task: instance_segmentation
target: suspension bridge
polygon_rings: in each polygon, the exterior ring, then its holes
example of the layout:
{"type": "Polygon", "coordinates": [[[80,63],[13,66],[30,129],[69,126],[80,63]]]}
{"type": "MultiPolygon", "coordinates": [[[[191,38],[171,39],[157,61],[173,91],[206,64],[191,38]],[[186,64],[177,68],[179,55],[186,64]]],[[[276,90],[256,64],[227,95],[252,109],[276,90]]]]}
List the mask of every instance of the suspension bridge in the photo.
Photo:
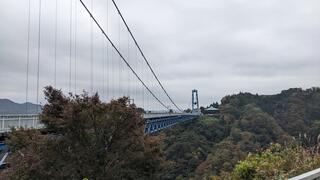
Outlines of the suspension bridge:
{"type": "MultiPolygon", "coordinates": [[[[136,105],[144,110],[143,118],[145,119],[145,133],[150,134],[172,126],[178,123],[191,120],[197,118],[200,114],[199,108],[198,91],[192,89],[192,109],[190,113],[184,112],[174,100],[159,78],[141,47],[138,41],[117,4],[114,0],[107,0],[103,1],[95,0],[28,0],[24,1],[18,0],[9,0],[13,7],[4,9],[9,14],[7,19],[0,16],[4,22],[2,28],[7,29],[9,39],[11,34],[10,24],[15,23],[22,29],[26,29],[26,34],[13,34],[25,39],[25,42],[16,42],[13,47],[25,49],[25,55],[18,54],[19,65],[23,64],[24,68],[20,69],[19,73],[25,83],[25,92],[20,88],[24,86],[20,78],[9,77],[11,83],[20,85],[18,89],[6,87],[6,91],[23,98],[27,102],[33,102],[37,105],[41,105],[45,101],[40,92],[44,86],[50,85],[67,93],[79,94],[84,90],[92,95],[98,92],[102,100],[107,101],[125,96],[133,100],[136,105]],[[13,8],[27,2],[23,13],[23,18],[16,22],[12,22],[10,16],[16,13],[13,8]]],[[[0,134],[8,133],[12,127],[18,128],[20,127],[38,129],[44,128],[39,117],[40,109],[32,110],[26,103],[25,114],[0,115],[0,134]],[[37,112],[36,115],[30,112],[37,112]]],[[[291,179],[315,179],[320,177],[320,169],[316,169],[291,179]]],[[[5,165],[4,161],[8,155],[8,151],[0,161],[0,169],[5,165]]],[[[11,56],[7,53],[7,59],[1,60],[1,63],[13,60],[11,56]]],[[[5,148],[5,144],[0,144],[0,150],[5,148]]],[[[9,73],[14,70],[7,68],[9,73]]],[[[5,87],[2,83],[1,90],[5,87]]]]}
{"type": "MultiPolygon", "coordinates": [[[[19,89],[19,95],[24,94],[25,102],[32,102],[38,105],[44,102],[41,92],[43,87],[50,85],[67,93],[78,94],[85,90],[91,95],[98,93],[103,100],[108,101],[126,96],[133,100],[136,105],[144,110],[143,118],[146,120],[145,133],[153,133],[172,126],[177,123],[194,119],[200,115],[199,111],[198,90],[192,90],[192,113],[185,113],[174,100],[160,80],[134,34],[116,2],[111,0],[98,3],[92,0],[70,0],[66,1],[58,0],[29,0],[25,8],[26,16],[25,54],[19,61],[25,65],[24,79],[25,83],[25,93],[19,89]],[[51,52],[47,53],[49,48],[51,52]]],[[[0,115],[0,133],[8,133],[12,127],[36,128],[44,128],[39,119],[40,108],[36,110],[37,114],[31,114],[30,106],[26,103],[25,114],[0,115]]]]}

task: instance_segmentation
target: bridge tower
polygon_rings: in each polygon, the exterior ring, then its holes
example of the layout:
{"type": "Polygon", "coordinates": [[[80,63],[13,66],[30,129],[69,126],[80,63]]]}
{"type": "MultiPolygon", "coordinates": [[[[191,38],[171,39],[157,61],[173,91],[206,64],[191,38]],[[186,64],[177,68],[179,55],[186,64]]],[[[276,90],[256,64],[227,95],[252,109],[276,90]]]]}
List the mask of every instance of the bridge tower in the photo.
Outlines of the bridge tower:
{"type": "Polygon", "coordinates": [[[199,111],[199,107],[198,94],[198,90],[194,90],[196,89],[192,90],[192,113],[198,113],[199,111]]]}

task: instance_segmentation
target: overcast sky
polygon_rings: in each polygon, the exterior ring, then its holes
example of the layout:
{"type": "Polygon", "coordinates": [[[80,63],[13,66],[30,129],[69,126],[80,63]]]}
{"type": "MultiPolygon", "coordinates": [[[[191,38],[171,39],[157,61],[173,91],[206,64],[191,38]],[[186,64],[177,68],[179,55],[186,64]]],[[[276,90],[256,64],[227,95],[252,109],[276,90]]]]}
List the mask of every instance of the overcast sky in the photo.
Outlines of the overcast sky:
{"type": "MultiPolygon", "coordinates": [[[[308,88],[320,85],[320,1],[316,0],[157,0],[117,0],[118,5],[155,71],[169,93],[179,106],[186,108],[191,104],[191,89],[198,89],[201,106],[206,106],[215,101],[220,101],[225,95],[243,92],[248,92],[262,94],[273,94],[292,87],[308,88]]],[[[24,102],[26,94],[26,76],[28,21],[28,0],[0,0],[0,7],[0,98],[8,98],[18,102],[24,102]]],[[[93,89],[101,94],[104,99],[108,99],[130,93],[140,105],[148,106],[151,97],[141,95],[141,86],[136,88],[137,81],[128,70],[108,44],[94,25],[93,33],[94,74],[93,89]],[[119,70],[123,75],[119,78],[119,70]],[[119,87],[119,79],[122,83],[119,87]]],[[[111,38],[132,66],[157,95],[168,105],[169,101],[159,89],[149,71],[141,69],[146,69],[143,59],[138,54],[123,25],[119,23],[119,19],[112,4],[111,0],[93,0],[93,13],[111,38]]],[[[90,20],[79,1],[72,0],[72,26],[71,35],[72,89],[74,93],[74,82],[77,82],[76,92],[80,93],[82,89],[90,92],[90,67],[91,41],[90,20]]],[[[55,40],[55,0],[42,0],[40,64],[40,87],[54,84],[55,40]]],[[[69,88],[70,28],[70,0],[58,0],[57,53],[57,87],[67,92],[69,88]]],[[[38,23],[38,0],[31,0],[29,86],[29,101],[35,102],[36,98],[38,23]]],[[[84,1],[91,9],[89,0],[84,1]]],[[[161,107],[154,104],[154,108],[161,107]]]]}

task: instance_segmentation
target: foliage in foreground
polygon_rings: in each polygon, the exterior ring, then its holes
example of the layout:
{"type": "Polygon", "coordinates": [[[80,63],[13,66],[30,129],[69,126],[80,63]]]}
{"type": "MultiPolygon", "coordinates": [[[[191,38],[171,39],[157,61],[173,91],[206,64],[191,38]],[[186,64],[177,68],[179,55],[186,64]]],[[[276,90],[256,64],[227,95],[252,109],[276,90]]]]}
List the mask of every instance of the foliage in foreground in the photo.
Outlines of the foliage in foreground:
{"type": "Polygon", "coordinates": [[[45,89],[45,95],[48,102],[44,107],[41,119],[46,128],[47,134],[42,134],[36,130],[15,130],[11,133],[7,143],[12,151],[9,161],[11,167],[1,174],[0,179],[86,179],[152,179],[157,178],[156,173],[159,171],[161,160],[157,146],[157,142],[150,138],[145,137],[143,129],[144,122],[135,105],[129,103],[127,98],[123,98],[106,103],[100,101],[98,95],[90,97],[86,94],[79,96],[73,96],[67,97],[63,95],[61,91],[48,87],[45,89]]]}
{"type": "Polygon", "coordinates": [[[234,179],[254,180],[275,179],[285,179],[299,175],[305,172],[313,170],[320,167],[320,157],[319,148],[309,148],[307,149],[300,146],[283,146],[279,144],[272,144],[270,147],[263,151],[255,154],[249,154],[246,159],[237,164],[233,171],[230,173],[221,173],[221,176],[215,176],[211,178],[217,180],[234,179]]]}

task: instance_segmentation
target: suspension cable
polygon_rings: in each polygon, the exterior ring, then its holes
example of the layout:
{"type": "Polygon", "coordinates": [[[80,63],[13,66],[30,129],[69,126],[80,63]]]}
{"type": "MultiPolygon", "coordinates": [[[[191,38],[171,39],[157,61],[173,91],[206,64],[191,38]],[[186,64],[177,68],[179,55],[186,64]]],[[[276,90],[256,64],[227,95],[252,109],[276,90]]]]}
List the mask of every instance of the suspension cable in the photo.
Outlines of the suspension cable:
{"type": "MultiPolygon", "coordinates": [[[[106,58],[107,64],[107,70],[106,74],[107,78],[107,99],[109,99],[110,95],[110,90],[109,86],[110,88],[109,82],[110,84],[109,76],[110,72],[109,71],[110,68],[108,67],[110,66],[109,61],[109,45],[107,42],[106,46],[107,60],[106,58]]],[[[107,7],[107,27],[106,31],[108,35],[109,31],[109,1],[106,2],[107,4],[106,3],[107,7]]]]}
{"type": "Polygon", "coordinates": [[[70,1],[70,15],[69,19],[70,17],[69,22],[70,23],[69,26],[70,24],[69,31],[69,94],[71,91],[71,87],[72,71],[71,73],[72,69],[72,15],[73,7],[72,7],[73,5],[72,0],[68,0],[70,1]]]}
{"type": "MultiPolygon", "coordinates": [[[[127,71],[127,76],[128,90],[127,95],[128,97],[131,96],[131,86],[130,75],[130,71],[127,71]]],[[[128,61],[132,61],[130,54],[130,43],[129,34],[127,38],[128,48],[128,61]]]]}
{"type": "Polygon", "coordinates": [[[118,12],[118,13],[120,16],[127,29],[135,43],[139,50],[142,56],[152,73],[155,78],[159,84],[162,89],[165,93],[171,102],[178,110],[182,112],[182,111],[174,102],[165,89],[155,73],[153,69],[149,63],[147,59],[141,49],[129,27],[123,16],[114,0],[112,0],[112,1],[118,12]]]}
{"type": "Polygon", "coordinates": [[[28,99],[29,91],[28,93],[29,89],[29,70],[30,54],[30,17],[31,11],[30,13],[31,9],[31,0],[29,0],[28,15],[28,25],[27,42],[27,56],[26,73],[26,114],[28,114],[28,99]]]}
{"type": "Polygon", "coordinates": [[[95,23],[101,31],[103,35],[104,35],[111,45],[115,50],[127,66],[129,67],[132,72],[138,79],[142,84],[156,100],[164,107],[169,110],[168,108],[150,89],[142,80],[139,76],[131,66],[121,53],[117,48],[113,42],[105,32],[98,22],[97,21],[93,15],[84,3],[83,0],[79,0],[87,12],[90,16],[91,18],[95,23]]]}
{"type": "Polygon", "coordinates": [[[40,73],[40,55],[41,45],[40,47],[41,43],[41,9],[42,3],[41,5],[41,0],[39,0],[39,9],[38,30],[38,45],[37,50],[38,48],[37,61],[37,88],[36,103],[37,107],[36,105],[36,113],[40,112],[39,111],[39,85],[40,81],[39,83],[40,77],[39,79],[40,73]]]}
{"type": "MultiPolygon", "coordinates": [[[[90,25],[90,92],[92,96],[93,94],[93,23],[91,20],[90,25]]],[[[91,11],[93,11],[93,0],[91,0],[91,11]]]]}
{"type": "MultiPolygon", "coordinates": [[[[122,88],[121,86],[122,78],[121,74],[122,76],[121,72],[122,74],[121,63],[121,57],[119,57],[118,66],[118,89],[120,97],[123,96],[122,88]]],[[[120,22],[120,18],[118,18],[118,48],[121,53],[121,31],[120,22]]]]}
{"type": "Polygon", "coordinates": [[[77,25],[78,21],[78,11],[77,13],[78,9],[78,4],[77,0],[75,0],[75,12],[74,17],[75,15],[74,20],[75,21],[74,28],[74,34],[75,32],[74,37],[74,91],[75,95],[77,92],[77,41],[78,43],[77,38],[78,34],[77,36],[78,30],[77,31],[78,23],[77,25]]]}
{"type": "Polygon", "coordinates": [[[105,76],[106,72],[105,68],[106,64],[105,59],[106,61],[106,49],[105,47],[104,40],[103,36],[101,36],[101,40],[102,52],[102,97],[105,98],[105,92],[106,94],[105,89],[106,84],[105,81],[106,81],[105,76]]]}
{"type": "Polygon", "coordinates": [[[54,50],[54,87],[56,87],[57,71],[57,34],[58,18],[58,0],[56,0],[55,3],[55,33],[54,37],[55,35],[54,50]]]}

